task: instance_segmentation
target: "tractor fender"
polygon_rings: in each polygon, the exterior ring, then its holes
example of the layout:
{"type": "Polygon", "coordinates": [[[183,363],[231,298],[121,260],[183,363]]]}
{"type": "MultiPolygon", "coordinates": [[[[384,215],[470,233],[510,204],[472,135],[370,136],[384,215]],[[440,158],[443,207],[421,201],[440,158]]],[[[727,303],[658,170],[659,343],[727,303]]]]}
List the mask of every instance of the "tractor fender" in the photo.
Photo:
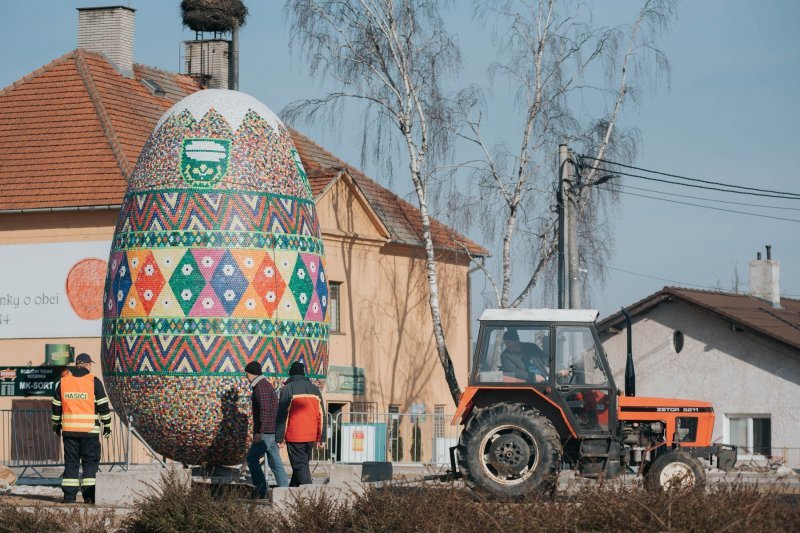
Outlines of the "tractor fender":
{"type": "Polygon", "coordinates": [[[483,409],[499,403],[521,403],[539,411],[552,422],[562,440],[578,437],[562,407],[545,392],[534,387],[522,387],[482,386],[480,387],[467,387],[462,396],[457,410],[452,420],[453,425],[466,424],[467,420],[472,416],[475,409],[483,409]]]}

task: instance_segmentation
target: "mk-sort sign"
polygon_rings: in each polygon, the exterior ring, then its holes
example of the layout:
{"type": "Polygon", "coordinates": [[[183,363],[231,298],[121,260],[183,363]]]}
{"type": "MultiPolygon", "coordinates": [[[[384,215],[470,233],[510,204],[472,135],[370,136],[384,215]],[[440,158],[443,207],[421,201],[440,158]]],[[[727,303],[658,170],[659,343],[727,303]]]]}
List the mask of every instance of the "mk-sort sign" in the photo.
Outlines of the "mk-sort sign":
{"type": "Polygon", "coordinates": [[[43,366],[41,367],[0,367],[0,396],[6,397],[15,396],[25,397],[34,396],[53,396],[56,386],[65,370],[64,366],[43,366]]]}

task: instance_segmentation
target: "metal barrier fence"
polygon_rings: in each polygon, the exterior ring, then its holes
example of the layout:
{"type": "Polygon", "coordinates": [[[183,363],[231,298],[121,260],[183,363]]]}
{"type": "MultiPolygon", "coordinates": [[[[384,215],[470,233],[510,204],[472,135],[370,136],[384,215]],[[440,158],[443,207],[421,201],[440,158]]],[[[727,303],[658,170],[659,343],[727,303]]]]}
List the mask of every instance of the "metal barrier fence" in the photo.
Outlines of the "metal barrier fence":
{"type": "Polygon", "coordinates": [[[314,460],[327,462],[358,463],[369,461],[386,461],[396,463],[417,463],[442,466],[450,464],[449,448],[457,444],[461,428],[449,424],[453,414],[375,413],[353,412],[340,412],[328,419],[327,445],[324,449],[315,451],[314,460]]]}
{"type": "Polygon", "coordinates": [[[326,446],[322,448],[315,447],[312,451],[311,461],[319,463],[329,463],[334,462],[335,452],[332,448],[332,442],[331,435],[333,435],[334,420],[329,413],[326,412],[326,425],[327,429],[326,446]]]}
{"type": "MultiPolygon", "coordinates": [[[[449,448],[457,444],[461,428],[450,424],[451,414],[376,413],[360,412],[337,412],[335,416],[327,415],[326,447],[313,449],[312,461],[319,463],[360,463],[368,461],[382,461],[440,466],[450,465],[449,448]]],[[[0,410],[0,465],[13,467],[63,466],[63,455],[61,439],[53,433],[49,410],[16,410],[0,410]]],[[[117,413],[112,411],[112,436],[108,439],[101,439],[101,464],[125,467],[137,459],[145,461],[159,460],[155,453],[148,453],[147,448],[134,429],[122,422],[117,413]]],[[[740,448],[738,466],[745,469],[774,468],[780,464],[792,467],[800,466],[800,448],[772,446],[769,456],[762,450],[750,454],[746,448],[740,448]]]]}
{"type": "MultiPolygon", "coordinates": [[[[64,464],[61,438],[52,431],[51,410],[32,410],[16,409],[14,410],[0,410],[0,464],[11,467],[23,467],[56,466],[64,464]]],[[[112,435],[107,439],[101,437],[101,465],[127,466],[130,458],[129,452],[131,443],[129,427],[122,423],[116,413],[112,411],[112,435]]]]}
{"type": "MultiPolygon", "coordinates": [[[[452,415],[440,413],[432,414],[340,412],[333,416],[327,415],[326,447],[313,449],[312,461],[323,463],[361,463],[367,461],[383,461],[432,465],[449,465],[449,448],[457,443],[461,427],[450,426],[452,415]]],[[[61,438],[53,433],[49,410],[0,410],[0,465],[15,467],[59,466],[64,464],[61,438]]],[[[101,464],[125,467],[132,462],[132,447],[138,443],[147,448],[134,429],[122,422],[117,413],[112,411],[112,436],[108,439],[101,439],[101,464]]]]}

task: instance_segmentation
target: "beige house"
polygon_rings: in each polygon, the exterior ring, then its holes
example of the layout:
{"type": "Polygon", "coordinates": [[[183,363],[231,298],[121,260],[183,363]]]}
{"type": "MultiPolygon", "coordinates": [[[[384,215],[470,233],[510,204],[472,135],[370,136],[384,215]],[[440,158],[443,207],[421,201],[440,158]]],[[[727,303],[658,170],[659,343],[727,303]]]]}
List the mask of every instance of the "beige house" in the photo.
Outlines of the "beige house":
{"type": "MultiPolygon", "coordinates": [[[[177,101],[200,88],[194,78],[132,63],[133,9],[118,7],[98,11],[124,22],[106,27],[81,11],[79,35],[99,36],[79,43],[79,47],[0,91],[0,241],[0,251],[5,263],[0,289],[0,367],[45,364],[45,344],[69,344],[78,352],[100,355],[100,321],[95,306],[101,299],[103,281],[95,274],[75,272],[76,260],[90,258],[106,260],[126,182],[141,149],[161,114],[177,101]]],[[[332,414],[353,411],[377,413],[412,411],[436,416],[437,425],[455,409],[436,354],[431,324],[418,210],[295,130],[291,132],[311,184],[324,239],[331,296],[329,380],[324,394],[332,414]]],[[[476,256],[486,255],[486,250],[437,222],[433,228],[439,266],[442,312],[448,347],[461,385],[466,385],[469,347],[469,259],[464,249],[476,256]]],[[[36,405],[22,397],[0,396],[0,410],[36,405]]],[[[45,408],[50,400],[39,400],[45,408]]]]}

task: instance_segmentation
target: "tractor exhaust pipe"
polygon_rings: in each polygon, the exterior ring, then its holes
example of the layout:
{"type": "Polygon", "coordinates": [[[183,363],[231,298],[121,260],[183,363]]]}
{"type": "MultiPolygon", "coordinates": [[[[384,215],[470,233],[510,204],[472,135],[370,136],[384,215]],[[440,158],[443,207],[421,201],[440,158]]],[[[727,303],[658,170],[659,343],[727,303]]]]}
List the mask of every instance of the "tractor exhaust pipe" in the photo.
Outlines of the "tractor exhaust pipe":
{"type": "Polygon", "coordinates": [[[623,307],[621,311],[625,317],[626,321],[627,337],[627,355],[625,371],[625,396],[635,397],[635,372],[632,354],[632,321],[630,313],[623,307]]]}

